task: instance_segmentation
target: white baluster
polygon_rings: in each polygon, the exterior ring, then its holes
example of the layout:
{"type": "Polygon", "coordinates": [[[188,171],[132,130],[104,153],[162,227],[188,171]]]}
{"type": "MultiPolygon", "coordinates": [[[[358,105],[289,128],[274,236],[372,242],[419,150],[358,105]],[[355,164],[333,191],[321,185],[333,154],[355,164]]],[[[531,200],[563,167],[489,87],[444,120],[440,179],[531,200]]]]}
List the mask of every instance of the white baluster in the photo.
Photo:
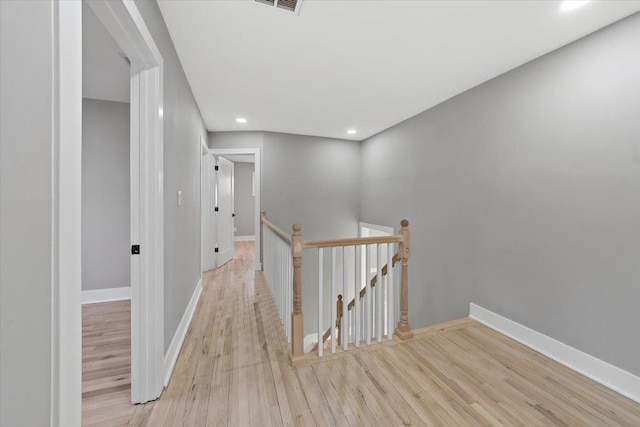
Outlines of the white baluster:
{"type": "Polygon", "coordinates": [[[372,327],[373,320],[372,317],[372,289],[370,286],[371,254],[371,249],[370,245],[366,245],[366,263],[365,286],[366,290],[365,299],[366,306],[365,333],[365,341],[366,345],[371,345],[372,327]]]}
{"type": "Polygon", "coordinates": [[[359,245],[355,247],[355,270],[354,293],[354,306],[353,313],[354,311],[353,323],[355,327],[354,336],[355,334],[355,346],[359,348],[360,342],[360,337],[361,333],[360,329],[361,323],[360,306],[359,302],[360,298],[359,297],[361,286],[361,251],[362,247],[359,245]]]}
{"type": "Polygon", "coordinates": [[[288,314],[289,324],[289,332],[291,337],[291,330],[292,326],[291,321],[291,317],[293,310],[293,259],[291,253],[291,247],[287,244],[287,258],[286,256],[287,264],[288,279],[287,283],[289,283],[289,296],[288,300],[289,306],[288,314]]]}
{"type": "Polygon", "coordinates": [[[276,242],[277,248],[277,258],[276,256],[277,273],[279,290],[279,309],[280,319],[284,329],[286,330],[284,307],[283,308],[284,294],[283,296],[284,290],[283,282],[284,278],[282,274],[282,246],[279,238],[276,242]]]}
{"type": "Polygon", "coordinates": [[[395,285],[396,283],[395,290],[395,297],[396,305],[395,312],[394,327],[399,323],[400,317],[400,308],[399,310],[400,301],[401,267],[401,263],[398,261],[398,265],[395,269],[395,285]]]}
{"type": "Polygon", "coordinates": [[[332,314],[331,319],[331,352],[335,354],[336,348],[337,335],[336,332],[337,308],[336,305],[337,298],[336,269],[336,259],[337,261],[336,247],[331,247],[332,258],[332,262],[331,267],[332,271],[331,278],[331,310],[332,314]]]}
{"type": "Polygon", "coordinates": [[[323,248],[318,248],[318,266],[319,264],[318,273],[318,337],[318,356],[321,357],[323,356],[323,346],[324,348],[323,336],[324,332],[323,327],[323,280],[324,282],[323,273],[323,248]]]}
{"type": "Polygon", "coordinates": [[[348,350],[349,334],[349,330],[348,307],[349,302],[348,295],[348,247],[344,246],[342,250],[343,256],[343,284],[342,289],[343,293],[342,316],[341,328],[342,338],[342,345],[344,350],[348,350]]]}
{"type": "Polygon", "coordinates": [[[377,248],[377,271],[376,294],[376,341],[381,343],[383,332],[383,292],[382,294],[383,286],[383,277],[382,273],[383,261],[383,245],[378,243],[377,248]]]}
{"type": "Polygon", "coordinates": [[[291,247],[287,244],[285,244],[287,256],[285,258],[286,273],[287,277],[288,288],[288,292],[287,305],[288,303],[287,317],[289,325],[289,331],[291,337],[291,330],[292,326],[291,321],[291,316],[293,309],[293,285],[292,268],[291,270],[292,262],[291,247]]]}
{"type": "Polygon", "coordinates": [[[393,322],[395,309],[394,288],[394,274],[393,263],[394,249],[394,244],[388,244],[387,267],[387,293],[388,297],[387,304],[387,337],[390,341],[392,338],[394,325],[393,322]]]}

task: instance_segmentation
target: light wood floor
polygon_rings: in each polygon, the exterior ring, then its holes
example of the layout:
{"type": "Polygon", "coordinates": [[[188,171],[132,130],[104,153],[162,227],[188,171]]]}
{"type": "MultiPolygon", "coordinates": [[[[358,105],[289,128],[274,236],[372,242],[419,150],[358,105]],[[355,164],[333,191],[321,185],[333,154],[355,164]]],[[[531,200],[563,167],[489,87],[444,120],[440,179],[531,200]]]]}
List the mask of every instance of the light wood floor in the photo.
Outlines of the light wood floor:
{"type": "MultiPolygon", "coordinates": [[[[640,405],[469,319],[464,319],[422,331],[415,339],[403,343],[391,342],[331,357],[325,361],[297,368],[290,367],[282,329],[278,324],[276,310],[261,275],[253,275],[252,243],[240,242],[235,248],[239,258],[217,270],[206,274],[203,292],[169,386],[158,401],[144,405],[131,406],[122,399],[129,396],[127,389],[129,362],[122,354],[124,347],[119,332],[107,333],[109,322],[115,327],[127,317],[114,305],[113,322],[93,320],[93,330],[85,329],[85,350],[103,355],[84,358],[85,366],[92,365],[84,379],[85,389],[83,418],[85,425],[195,426],[366,425],[380,426],[405,425],[498,425],[640,426],[640,405]],[[112,386],[101,389],[95,376],[103,368],[112,386]],[[114,343],[113,357],[107,357],[109,341],[114,343]],[[116,371],[115,359],[120,359],[122,370],[116,371]]],[[[86,309],[85,316],[96,314],[86,309]]]]}
{"type": "Polygon", "coordinates": [[[83,305],[83,340],[82,391],[83,423],[87,424],[108,419],[117,425],[118,421],[128,422],[128,408],[133,408],[130,404],[130,359],[130,301],[118,301],[114,302],[83,305]],[[119,420],[111,418],[116,414],[123,418],[119,420]],[[112,412],[114,408],[118,408],[116,412],[112,412]]]}

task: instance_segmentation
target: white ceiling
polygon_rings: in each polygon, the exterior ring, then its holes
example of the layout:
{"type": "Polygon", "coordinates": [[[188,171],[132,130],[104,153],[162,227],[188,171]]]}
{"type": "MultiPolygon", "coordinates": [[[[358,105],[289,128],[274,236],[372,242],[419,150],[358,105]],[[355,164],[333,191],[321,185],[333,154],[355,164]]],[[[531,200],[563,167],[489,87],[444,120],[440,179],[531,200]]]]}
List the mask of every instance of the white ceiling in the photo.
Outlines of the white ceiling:
{"type": "Polygon", "coordinates": [[[130,103],[130,76],[129,65],[121,55],[119,47],[103,25],[87,4],[83,1],[83,97],[88,98],[130,103]]]}
{"type": "Polygon", "coordinates": [[[362,140],[470,88],[640,10],[640,1],[593,1],[572,12],[560,11],[560,1],[356,1],[304,0],[299,16],[258,5],[253,0],[187,1],[162,0],[159,5],[207,126],[212,131],[261,130],[362,140]],[[239,115],[249,121],[243,125],[234,122],[239,115]],[[357,129],[357,135],[346,135],[348,128],[357,129]]]}

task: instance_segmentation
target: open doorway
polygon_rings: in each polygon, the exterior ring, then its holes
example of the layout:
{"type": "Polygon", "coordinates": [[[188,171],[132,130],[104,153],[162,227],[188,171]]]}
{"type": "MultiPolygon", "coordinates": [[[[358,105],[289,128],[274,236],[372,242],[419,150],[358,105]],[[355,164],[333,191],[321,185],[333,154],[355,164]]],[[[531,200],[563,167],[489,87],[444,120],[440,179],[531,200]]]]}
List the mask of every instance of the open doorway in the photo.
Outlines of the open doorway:
{"type": "Polygon", "coordinates": [[[235,215],[234,219],[233,238],[234,241],[255,241],[256,231],[254,222],[255,208],[255,156],[251,154],[243,155],[226,155],[225,158],[234,163],[234,211],[235,215]]]}
{"type": "MultiPolygon", "coordinates": [[[[162,58],[134,3],[121,0],[86,0],[82,2],[83,80],[82,173],[78,179],[83,182],[82,204],[82,300],[88,304],[83,306],[83,407],[86,399],[101,399],[105,402],[124,398],[131,403],[141,403],[157,399],[162,392],[164,375],[163,240],[162,58]]],[[[87,407],[106,406],[93,400],[87,407]]]]}
{"type": "Polygon", "coordinates": [[[217,261],[218,267],[223,265],[230,261],[234,258],[234,235],[235,223],[234,200],[235,188],[234,190],[235,164],[224,157],[220,156],[216,156],[215,179],[215,198],[216,202],[215,211],[217,243],[216,245],[217,261]]]}
{"type": "MultiPolygon", "coordinates": [[[[255,148],[237,149],[208,149],[208,155],[213,156],[218,168],[217,175],[212,179],[205,181],[203,168],[203,195],[208,185],[214,188],[214,198],[213,207],[218,209],[214,216],[215,242],[214,253],[217,247],[216,267],[220,266],[233,257],[233,251],[230,259],[228,249],[234,251],[236,241],[255,241],[254,262],[256,271],[261,269],[260,254],[260,203],[261,181],[261,149],[255,148]],[[230,183],[226,178],[220,180],[220,174],[231,173],[230,183]],[[225,194],[221,191],[225,191],[229,187],[231,192],[230,198],[225,199],[225,194]],[[231,207],[225,209],[225,204],[231,207]],[[219,256],[226,252],[225,256],[219,256]]],[[[212,237],[213,233],[205,228],[204,221],[202,240],[212,237]]],[[[203,208],[203,218],[206,213],[203,208]]]]}
{"type": "Polygon", "coordinates": [[[225,264],[234,258],[234,241],[235,219],[234,200],[235,164],[223,157],[212,155],[207,148],[203,145],[201,164],[201,197],[201,248],[202,252],[201,269],[202,273],[212,270],[225,264]]]}
{"type": "Polygon", "coordinates": [[[216,239],[215,216],[215,158],[210,153],[205,143],[201,139],[201,239],[201,272],[211,271],[217,267],[216,239]]]}
{"type": "Polygon", "coordinates": [[[82,3],[83,32],[82,125],[82,382],[83,424],[100,420],[99,409],[113,402],[130,400],[131,391],[131,284],[132,280],[131,259],[131,206],[139,204],[138,194],[132,204],[131,181],[130,64],[115,41],[87,3],[82,3]]]}

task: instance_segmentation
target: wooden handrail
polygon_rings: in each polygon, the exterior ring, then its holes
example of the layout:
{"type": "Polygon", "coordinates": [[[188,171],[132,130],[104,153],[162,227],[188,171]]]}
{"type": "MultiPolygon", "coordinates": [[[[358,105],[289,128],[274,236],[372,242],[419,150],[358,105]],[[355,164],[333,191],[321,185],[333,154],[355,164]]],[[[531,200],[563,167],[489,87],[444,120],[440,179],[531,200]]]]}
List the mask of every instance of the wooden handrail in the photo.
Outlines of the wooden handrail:
{"type": "Polygon", "coordinates": [[[290,245],[292,241],[291,236],[286,233],[280,229],[274,224],[267,219],[266,217],[262,217],[261,219],[262,223],[272,230],[275,234],[283,240],[290,245]]]}
{"type": "MultiPolygon", "coordinates": [[[[337,314],[336,327],[340,329],[341,323],[341,319],[343,314],[341,309],[337,309],[337,314]]],[[[324,332],[322,339],[322,341],[324,344],[331,334],[331,327],[324,332]]],[[[401,260],[399,253],[396,253],[392,258],[392,269],[397,262],[401,260]]],[[[360,300],[365,297],[368,286],[365,286],[360,290],[359,295],[360,300]]],[[[386,276],[388,273],[388,264],[385,264],[381,270],[382,276],[386,276]]],[[[374,288],[377,282],[377,273],[370,281],[370,287],[374,288]]],[[[355,296],[348,305],[346,310],[350,311],[355,305],[355,296]]],[[[317,351],[318,343],[317,343],[312,347],[311,352],[317,351]]],[[[342,295],[339,295],[339,301],[342,297],[342,295]]],[[[341,340],[338,338],[338,342],[341,340]]]]}
{"type": "Polygon", "coordinates": [[[352,238],[328,240],[304,241],[304,249],[315,248],[340,247],[349,246],[376,244],[401,243],[402,239],[402,236],[380,236],[378,237],[370,237],[352,238]]]}
{"type": "MultiPolygon", "coordinates": [[[[400,262],[400,257],[397,252],[392,259],[392,269],[399,260],[400,262]]],[[[360,299],[365,298],[367,286],[361,289],[359,295],[360,299]]],[[[370,284],[370,288],[374,288],[377,282],[377,275],[371,279],[370,284]]],[[[382,276],[386,276],[388,269],[388,264],[385,264],[382,269],[382,276]]],[[[355,298],[348,304],[347,309],[351,310],[355,304],[355,298]]],[[[342,313],[338,313],[338,317],[342,317],[342,313]]]]}

